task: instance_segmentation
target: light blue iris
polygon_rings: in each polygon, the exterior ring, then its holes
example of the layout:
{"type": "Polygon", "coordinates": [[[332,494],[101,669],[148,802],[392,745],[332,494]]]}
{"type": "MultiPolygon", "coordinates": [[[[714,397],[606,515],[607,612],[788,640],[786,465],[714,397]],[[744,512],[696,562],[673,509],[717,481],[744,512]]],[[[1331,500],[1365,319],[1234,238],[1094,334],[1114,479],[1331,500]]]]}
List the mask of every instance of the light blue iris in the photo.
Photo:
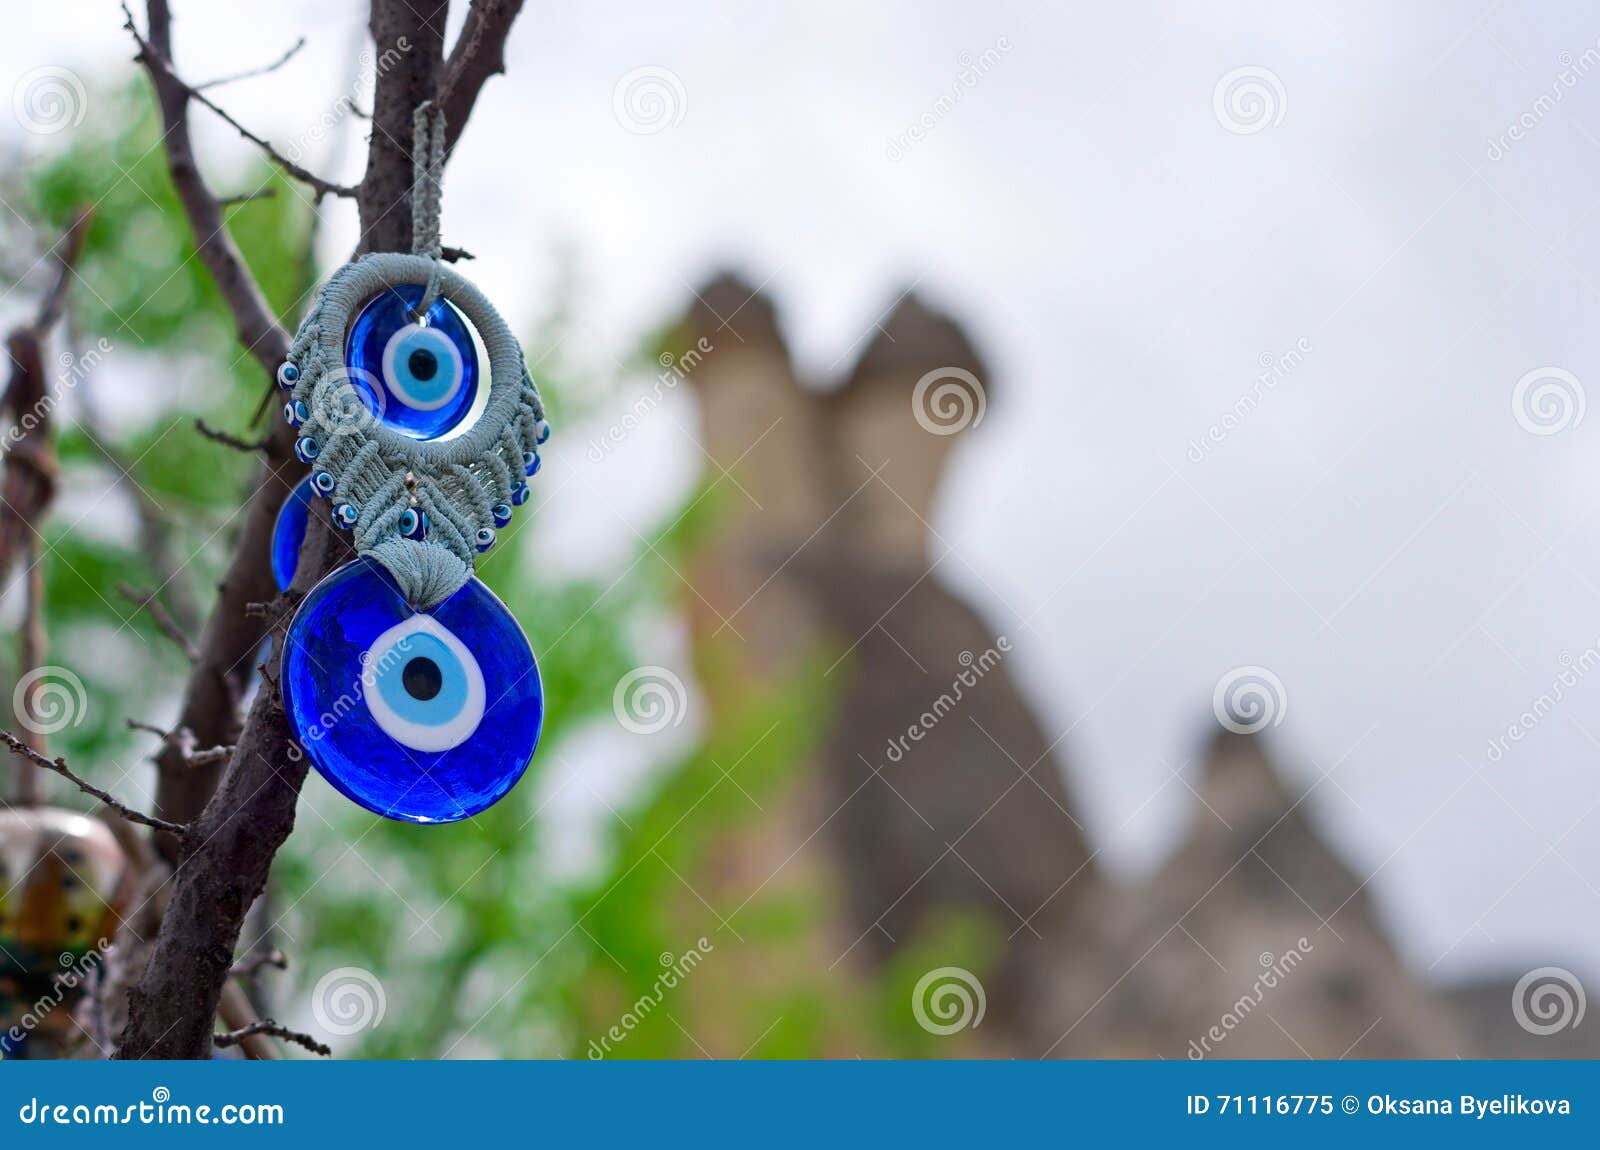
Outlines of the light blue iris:
{"type": "Polygon", "coordinates": [[[425,633],[412,633],[399,640],[376,660],[375,686],[385,703],[402,719],[425,726],[441,726],[456,720],[467,700],[467,679],[458,657],[438,637],[425,633]],[[405,683],[405,668],[416,659],[430,660],[438,670],[440,688],[432,697],[422,700],[413,695],[405,683]]]}
{"type": "Polygon", "coordinates": [[[394,377],[392,383],[404,398],[408,399],[414,406],[429,407],[445,403],[460,385],[462,381],[454,350],[449,343],[449,337],[431,328],[414,327],[404,332],[395,348],[392,363],[394,377]]]}

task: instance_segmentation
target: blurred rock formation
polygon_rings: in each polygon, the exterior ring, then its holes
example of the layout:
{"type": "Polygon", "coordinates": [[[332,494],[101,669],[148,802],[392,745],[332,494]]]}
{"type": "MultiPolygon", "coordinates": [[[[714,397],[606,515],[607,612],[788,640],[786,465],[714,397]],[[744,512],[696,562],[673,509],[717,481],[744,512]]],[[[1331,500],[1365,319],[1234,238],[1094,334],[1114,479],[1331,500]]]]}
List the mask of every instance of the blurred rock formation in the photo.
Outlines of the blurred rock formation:
{"type": "Polygon", "coordinates": [[[1013,638],[944,584],[940,571],[950,551],[930,524],[947,457],[994,395],[987,369],[958,324],[908,292],[893,306],[842,380],[801,381],[769,299],[747,283],[726,275],[701,288],[682,328],[694,362],[680,362],[699,399],[708,481],[721,489],[722,522],[697,557],[689,608],[699,674],[714,710],[799,666],[819,649],[837,698],[826,739],[784,812],[771,812],[745,846],[762,860],[724,869],[758,875],[783,862],[832,890],[838,921],[812,957],[873,977],[906,953],[935,968],[941,955],[925,948],[946,923],[969,915],[986,922],[995,948],[981,975],[989,1010],[982,1027],[952,1042],[949,1053],[1005,1056],[1223,1058],[1557,1057],[1597,1053],[1581,1029],[1552,1042],[1529,1033],[1512,1016],[1509,982],[1451,992],[1423,981],[1399,957],[1362,881],[1327,843],[1255,738],[1219,732],[1193,785],[1199,796],[1189,831],[1162,868],[1144,882],[1115,883],[1098,869],[1072,799],[1058,741],[1039,724],[1016,684],[1013,638]]]}

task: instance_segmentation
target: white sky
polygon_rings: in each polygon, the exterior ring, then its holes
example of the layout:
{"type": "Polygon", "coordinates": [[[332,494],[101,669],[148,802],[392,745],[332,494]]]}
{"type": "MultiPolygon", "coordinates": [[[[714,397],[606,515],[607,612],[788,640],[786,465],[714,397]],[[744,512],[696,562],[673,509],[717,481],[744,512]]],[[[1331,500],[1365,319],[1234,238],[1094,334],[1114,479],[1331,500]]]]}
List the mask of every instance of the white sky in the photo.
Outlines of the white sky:
{"type": "MultiPolygon", "coordinates": [[[[1272,739],[1299,791],[1332,769],[1304,805],[1365,875],[1415,964],[1453,974],[1561,961],[1600,970],[1600,675],[1592,675],[1498,763],[1485,748],[1600,636],[1600,416],[1548,437],[1529,434],[1512,415],[1513,387],[1530,370],[1557,366],[1600,388],[1600,65],[1535,112],[1565,67],[1600,39],[1600,19],[1574,3],[1167,6],[816,3],[529,6],[447,176],[445,238],[480,254],[468,271],[510,317],[538,315],[572,263],[578,326],[566,351],[602,368],[685,302],[688,288],[726,260],[770,287],[803,363],[821,376],[846,366],[874,320],[908,282],[965,318],[994,366],[995,403],[958,453],[936,526],[957,551],[940,566],[1017,645],[1016,663],[1062,751],[1097,843],[1121,869],[1154,866],[1195,804],[1170,774],[1198,750],[1218,677],[1244,663],[1272,668],[1290,703],[1272,739]],[[652,136],[629,133],[612,111],[617,80],[643,65],[670,69],[682,84],[682,119],[652,136]],[[1218,79],[1241,66],[1270,70],[1282,86],[1282,120],[1250,135],[1225,131],[1212,106],[1218,79]],[[1188,445],[1250,389],[1261,359],[1303,342],[1305,361],[1199,464],[1188,445]],[[958,80],[960,53],[980,54],[1004,40],[1011,51],[897,162],[886,147],[958,80]],[[1495,160],[1487,145],[1527,112],[1534,126],[1495,160]]],[[[221,91],[234,114],[280,141],[301,135],[343,90],[365,20],[360,3],[179,0],[178,63],[195,80],[267,61],[304,33],[311,45],[280,75],[221,91]]],[[[562,482],[536,558],[589,569],[628,553],[695,482],[694,410],[682,395],[602,468],[582,457],[587,438],[633,404],[635,379],[585,427],[559,428],[545,482],[562,482]]],[[[114,4],[76,0],[30,8],[28,34],[0,42],[4,84],[42,64],[109,81],[131,54],[114,4]]],[[[200,143],[216,174],[245,154],[225,128],[207,126],[200,143]]],[[[330,267],[354,236],[353,208],[336,208],[327,237],[330,267]]],[[[361,148],[346,142],[343,179],[358,176],[361,148]]]]}

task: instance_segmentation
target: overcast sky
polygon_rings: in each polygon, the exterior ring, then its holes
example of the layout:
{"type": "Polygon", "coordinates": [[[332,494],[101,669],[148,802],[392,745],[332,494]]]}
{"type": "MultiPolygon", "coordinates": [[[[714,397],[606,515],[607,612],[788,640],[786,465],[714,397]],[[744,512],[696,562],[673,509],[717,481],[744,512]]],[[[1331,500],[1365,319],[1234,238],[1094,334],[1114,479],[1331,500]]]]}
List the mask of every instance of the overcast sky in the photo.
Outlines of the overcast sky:
{"type": "MultiPolygon", "coordinates": [[[[1579,672],[1600,641],[1600,414],[1581,419],[1585,387],[1600,388],[1600,19],[1580,4],[1154,5],[814,3],[530,6],[449,170],[445,240],[480,253],[469,272],[509,316],[537,316],[573,269],[576,325],[565,351],[604,370],[726,262],[772,293],[803,364],[819,378],[844,369],[881,312],[907,283],[965,319],[993,366],[994,404],[958,451],[935,526],[956,550],[939,566],[1018,647],[1013,658],[1060,749],[1097,846],[1130,873],[1156,865],[1195,804],[1186,788],[1219,680],[1239,666],[1266,667],[1283,686],[1271,739],[1309,812],[1365,876],[1415,964],[1453,975],[1558,962],[1600,973],[1600,672],[1579,672]],[[1489,745],[1556,683],[1572,660],[1563,701],[1497,755],[1489,745]],[[632,72],[666,99],[664,120],[617,108],[632,72]],[[1260,385],[1264,362],[1290,365],[1260,385]]],[[[347,85],[364,6],[337,0],[178,2],[177,59],[195,80],[265,62],[304,34],[310,45],[278,76],[223,90],[232,111],[276,140],[300,139],[347,85]]],[[[647,386],[636,378],[553,444],[548,476],[571,476],[549,508],[537,560],[583,570],[611,564],[674,508],[697,477],[692,397],[680,395],[605,468],[585,461],[581,447],[647,386]]],[[[93,89],[126,70],[130,49],[114,4],[75,0],[31,8],[27,33],[0,43],[7,88],[40,66],[70,68],[93,89]]],[[[219,183],[245,153],[200,112],[202,150],[219,183]]],[[[354,236],[353,208],[335,207],[326,239],[330,267],[354,236]]],[[[358,176],[361,147],[346,143],[342,178],[358,176]]],[[[0,130],[36,149],[58,141],[24,135],[5,119],[0,130]]]]}

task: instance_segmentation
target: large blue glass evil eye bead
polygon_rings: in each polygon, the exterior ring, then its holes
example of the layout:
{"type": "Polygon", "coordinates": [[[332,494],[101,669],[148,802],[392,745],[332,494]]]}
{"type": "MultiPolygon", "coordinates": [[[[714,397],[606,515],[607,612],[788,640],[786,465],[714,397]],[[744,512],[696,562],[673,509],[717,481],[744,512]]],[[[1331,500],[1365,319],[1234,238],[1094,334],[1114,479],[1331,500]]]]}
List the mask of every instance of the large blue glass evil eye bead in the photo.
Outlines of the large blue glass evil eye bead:
{"type": "Polygon", "coordinates": [[[424,286],[405,284],[388,288],[365,305],[350,328],[344,353],[351,380],[370,411],[392,430],[422,441],[439,437],[460,425],[471,409],[481,382],[479,347],[474,332],[463,315],[442,297],[435,301],[420,323],[412,320],[411,309],[421,301],[424,286]]]}
{"type": "Polygon", "coordinates": [[[417,823],[449,822],[471,816],[503,797],[522,776],[538,742],[543,716],[542,684],[528,641],[504,605],[476,578],[428,613],[411,609],[390,574],[374,559],[359,558],[326,577],[303,601],[288,628],[280,677],[284,704],[297,740],[319,772],[345,796],[380,815],[417,823]]]}
{"type": "Polygon", "coordinates": [[[273,532],[271,547],[271,561],[275,581],[280,591],[288,589],[292,584],[309,515],[310,504],[320,494],[313,476],[300,483],[291,491],[280,510],[273,532]]]}

